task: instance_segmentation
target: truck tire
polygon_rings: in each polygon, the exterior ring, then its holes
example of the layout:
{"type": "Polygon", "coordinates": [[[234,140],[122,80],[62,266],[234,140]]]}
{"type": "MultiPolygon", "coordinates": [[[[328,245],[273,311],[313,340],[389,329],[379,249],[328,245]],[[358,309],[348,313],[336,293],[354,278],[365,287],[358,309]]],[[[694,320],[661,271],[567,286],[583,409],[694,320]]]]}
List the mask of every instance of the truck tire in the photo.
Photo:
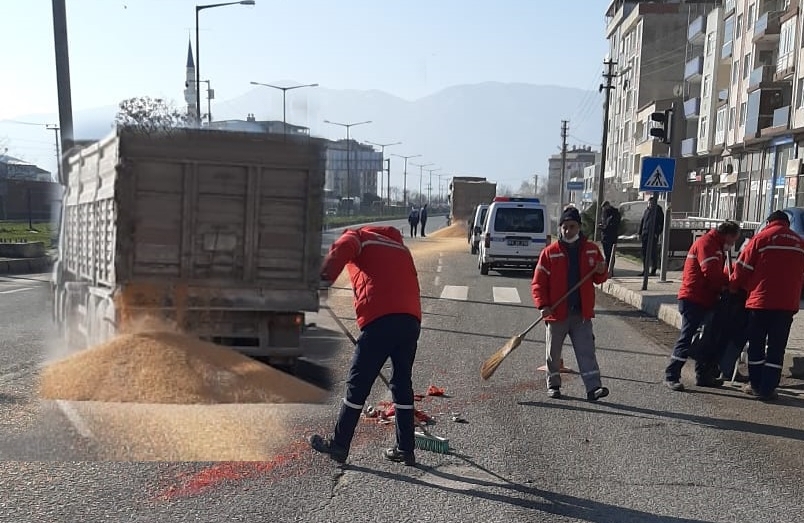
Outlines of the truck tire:
{"type": "Polygon", "coordinates": [[[485,264],[481,263],[480,268],[480,274],[485,276],[489,274],[489,270],[490,268],[488,264],[485,264]]]}

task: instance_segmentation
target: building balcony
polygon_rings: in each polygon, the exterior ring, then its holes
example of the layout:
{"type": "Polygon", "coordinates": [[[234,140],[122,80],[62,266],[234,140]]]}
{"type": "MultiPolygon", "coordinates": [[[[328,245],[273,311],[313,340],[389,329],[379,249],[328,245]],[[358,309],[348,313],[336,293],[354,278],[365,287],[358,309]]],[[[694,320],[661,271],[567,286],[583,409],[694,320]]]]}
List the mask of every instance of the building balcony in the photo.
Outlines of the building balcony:
{"type": "Polygon", "coordinates": [[[726,60],[730,59],[733,55],[733,41],[728,41],[723,44],[721,52],[721,60],[726,60]]]}
{"type": "Polygon", "coordinates": [[[769,11],[762,15],[754,24],[754,31],[753,42],[758,44],[769,43],[774,43],[778,42],[781,28],[781,16],[785,13],[782,11],[769,11]]]}
{"type": "Polygon", "coordinates": [[[689,138],[681,141],[681,155],[684,157],[691,157],[697,155],[697,138],[689,138]]]}
{"type": "Polygon", "coordinates": [[[703,71],[703,63],[704,61],[702,56],[699,56],[692,59],[685,64],[684,75],[684,80],[692,82],[698,82],[701,80],[703,71]]]}
{"type": "Polygon", "coordinates": [[[789,130],[791,107],[787,105],[774,110],[772,117],[770,120],[770,124],[765,127],[761,128],[760,132],[762,136],[774,135],[784,133],[789,130]]]}
{"type": "Polygon", "coordinates": [[[718,96],[717,100],[718,104],[729,101],[729,90],[728,88],[726,89],[722,89],[718,91],[718,96]]]}
{"type": "Polygon", "coordinates": [[[694,97],[696,98],[691,98],[685,101],[683,105],[684,117],[688,119],[696,118],[700,116],[700,109],[701,101],[700,97],[694,97]]]}
{"type": "Polygon", "coordinates": [[[780,81],[792,77],[795,72],[796,60],[796,52],[791,52],[778,57],[774,77],[774,81],[780,81]]]}
{"type": "Polygon", "coordinates": [[[688,41],[694,45],[701,45],[705,42],[706,36],[706,17],[702,15],[694,20],[689,26],[688,31],[688,41]]]}
{"type": "Polygon", "coordinates": [[[724,0],[723,4],[724,6],[724,11],[723,16],[726,17],[734,12],[734,11],[736,7],[736,0],[724,0]]]}
{"type": "Polygon", "coordinates": [[[760,66],[752,71],[749,77],[748,90],[749,92],[765,86],[765,84],[771,83],[773,82],[776,69],[774,66],[769,66],[760,66]]]}

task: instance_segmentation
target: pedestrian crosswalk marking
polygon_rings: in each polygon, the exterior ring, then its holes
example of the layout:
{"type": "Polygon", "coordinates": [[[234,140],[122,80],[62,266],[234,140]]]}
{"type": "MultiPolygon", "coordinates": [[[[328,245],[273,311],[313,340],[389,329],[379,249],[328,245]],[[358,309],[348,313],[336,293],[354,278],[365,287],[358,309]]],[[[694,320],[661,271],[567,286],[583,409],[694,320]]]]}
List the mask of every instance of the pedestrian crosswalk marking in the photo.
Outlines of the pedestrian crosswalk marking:
{"type": "Polygon", "coordinates": [[[32,289],[32,287],[25,287],[21,288],[18,288],[7,290],[0,291],[0,294],[10,294],[20,292],[27,291],[32,289]]]}
{"type": "Polygon", "coordinates": [[[670,186],[661,166],[657,165],[653,172],[645,183],[645,187],[658,188],[669,188],[670,186]]]}
{"type": "Polygon", "coordinates": [[[517,289],[512,287],[493,287],[493,299],[495,303],[522,303],[517,289]]]}
{"type": "Polygon", "coordinates": [[[459,286],[445,285],[440,296],[441,299],[445,299],[465,301],[468,299],[468,286],[459,286]]]}

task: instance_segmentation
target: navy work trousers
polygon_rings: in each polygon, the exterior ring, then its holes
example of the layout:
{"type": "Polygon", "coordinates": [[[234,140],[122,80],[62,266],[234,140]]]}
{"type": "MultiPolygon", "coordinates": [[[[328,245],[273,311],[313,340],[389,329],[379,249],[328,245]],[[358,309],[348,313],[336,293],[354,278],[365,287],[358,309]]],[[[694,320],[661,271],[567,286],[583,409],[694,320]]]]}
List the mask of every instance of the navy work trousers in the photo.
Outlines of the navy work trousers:
{"type": "Polygon", "coordinates": [[[784,355],[789,336],[794,314],[790,311],[772,310],[750,310],[748,328],[748,360],[749,380],[753,389],[761,395],[768,395],[779,385],[782,369],[784,355]]]}
{"type": "MultiPolygon", "coordinates": [[[[681,371],[688,358],[688,353],[693,337],[704,322],[710,312],[707,308],[687,300],[679,300],[678,307],[682,317],[682,323],[680,335],[676,343],[668,365],[665,372],[667,381],[676,382],[680,381],[681,371]]],[[[711,372],[707,362],[700,362],[696,360],[696,374],[700,377],[705,377],[711,372]]]]}
{"type": "Polygon", "coordinates": [[[396,437],[399,450],[411,452],[414,450],[414,398],[412,382],[412,369],[415,358],[420,330],[420,323],[415,317],[407,314],[390,314],[379,318],[364,327],[358,340],[346,386],[346,393],[334,433],[334,442],[345,449],[350,448],[354,433],[365,403],[374,383],[387,359],[391,359],[393,371],[389,381],[395,407],[396,437]]]}

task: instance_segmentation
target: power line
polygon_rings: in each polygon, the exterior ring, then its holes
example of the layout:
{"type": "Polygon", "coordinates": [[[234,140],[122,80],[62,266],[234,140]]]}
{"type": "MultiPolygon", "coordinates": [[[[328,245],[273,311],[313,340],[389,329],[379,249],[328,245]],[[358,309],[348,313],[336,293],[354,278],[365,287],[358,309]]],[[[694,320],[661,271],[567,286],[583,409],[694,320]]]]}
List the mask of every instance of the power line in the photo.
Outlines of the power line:
{"type": "Polygon", "coordinates": [[[10,119],[6,120],[0,120],[0,123],[10,123],[22,125],[39,126],[45,127],[46,126],[50,124],[44,123],[39,123],[27,122],[10,119]]]}

